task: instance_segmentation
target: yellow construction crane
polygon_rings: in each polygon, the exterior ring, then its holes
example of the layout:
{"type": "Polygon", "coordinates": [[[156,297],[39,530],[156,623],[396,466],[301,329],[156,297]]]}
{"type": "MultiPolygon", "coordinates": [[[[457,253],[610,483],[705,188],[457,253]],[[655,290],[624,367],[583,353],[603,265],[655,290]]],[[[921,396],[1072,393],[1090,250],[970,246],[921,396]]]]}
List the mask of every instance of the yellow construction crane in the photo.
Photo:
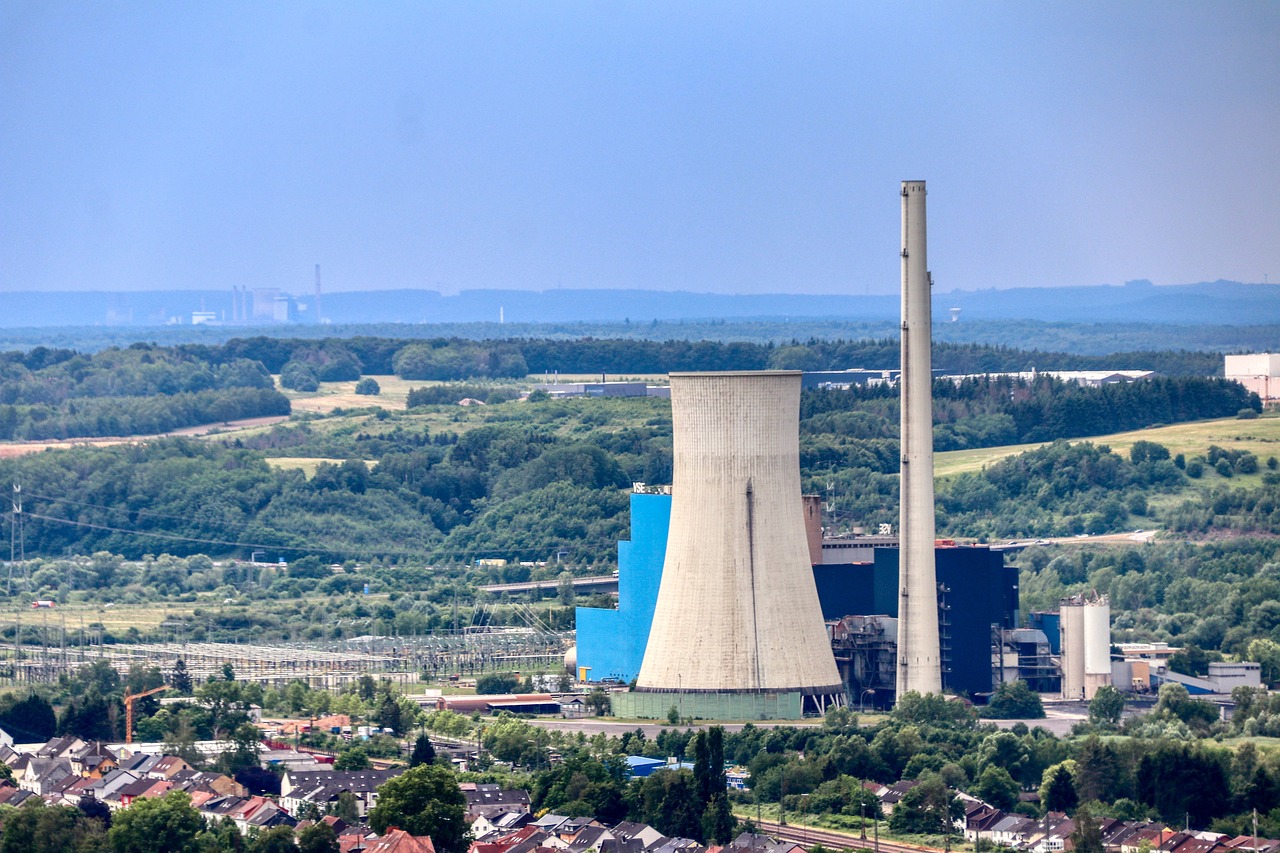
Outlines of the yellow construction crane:
{"type": "Polygon", "coordinates": [[[131,744],[133,735],[133,712],[135,700],[169,689],[167,685],[133,694],[126,692],[123,698],[126,712],[126,731],[125,744],[131,744]]]}

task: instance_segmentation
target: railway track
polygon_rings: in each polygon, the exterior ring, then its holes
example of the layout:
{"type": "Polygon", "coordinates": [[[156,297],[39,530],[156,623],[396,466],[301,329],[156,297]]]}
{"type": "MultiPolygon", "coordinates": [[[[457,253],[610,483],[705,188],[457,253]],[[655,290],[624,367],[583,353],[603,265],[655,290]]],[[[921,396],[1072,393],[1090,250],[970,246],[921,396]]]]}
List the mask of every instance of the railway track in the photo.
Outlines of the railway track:
{"type": "Polygon", "coordinates": [[[819,828],[789,824],[783,825],[773,821],[760,820],[757,824],[759,832],[783,840],[790,841],[809,847],[819,844],[833,850],[867,850],[876,853],[942,853],[943,848],[930,847],[883,840],[876,841],[870,833],[865,839],[857,835],[819,828]]]}

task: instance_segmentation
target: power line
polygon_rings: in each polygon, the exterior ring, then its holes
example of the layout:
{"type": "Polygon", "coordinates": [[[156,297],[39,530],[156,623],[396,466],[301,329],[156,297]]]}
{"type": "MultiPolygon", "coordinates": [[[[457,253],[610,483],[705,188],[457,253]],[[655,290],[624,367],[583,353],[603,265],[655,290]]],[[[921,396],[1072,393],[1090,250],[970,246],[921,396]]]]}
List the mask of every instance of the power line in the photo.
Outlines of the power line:
{"type": "Polygon", "coordinates": [[[198,538],[159,532],[133,530],[90,522],[55,517],[31,512],[30,517],[57,523],[89,528],[111,532],[154,537],[179,541],[247,548],[275,550],[308,550],[305,548],[283,545],[270,545],[198,538]]]}
{"type": "MultiPolygon", "coordinates": [[[[347,545],[336,547],[312,543],[300,545],[249,543],[187,536],[162,532],[136,530],[91,522],[55,517],[29,511],[25,513],[32,518],[55,523],[129,535],[146,536],[174,541],[239,548],[284,551],[303,553],[320,553],[332,556],[375,556],[419,557],[432,561],[457,555],[458,551],[441,549],[416,551],[389,549],[373,546],[358,547],[347,545]]],[[[547,554],[547,548],[530,549],[470,550],[466,552],[473,555],[496,554],[547,554]]],[[[552,550],[565,549],[566,543],[548,546],[552,550]]]]}
{"type": "Polygon", "coordinates": [[[54,503],[72,504],[100,510],[110,513],[119,513],[127,515],[142,515],[159,518],[189,521],[191,516],[184,516],[161,513],[146,510],[107,506],[86,501],[42,495],[31,493],[27,493],[29,497],[54,503]]]}

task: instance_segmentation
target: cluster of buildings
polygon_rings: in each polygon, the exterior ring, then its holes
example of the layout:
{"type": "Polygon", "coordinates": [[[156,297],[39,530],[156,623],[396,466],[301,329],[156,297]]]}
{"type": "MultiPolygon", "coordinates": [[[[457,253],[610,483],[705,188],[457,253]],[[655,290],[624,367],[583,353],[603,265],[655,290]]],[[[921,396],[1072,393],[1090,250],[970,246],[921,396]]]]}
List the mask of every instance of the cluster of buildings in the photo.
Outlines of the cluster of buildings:
{"type": "MultiPolygon", "coordinates": [[[[1103,849],[1108,853],[1277,853],[1280,849],[1280,841],[1252,836],[1234,836],[1207,831],[1176,830],[1160,822],[1134,821],[1100,818],[1099,827],[1103,849]]],[[[1051,812],[1038,819],[999,810],[977,800],[966,801],[963,829],[965,839],[1025,853],[1059,853],[1072,848],[1071,837],[1076,827],[1075,822],[1063,813],[1051,812]]]]}
{"type": "Polygon", "coordinates": [[[549,382],[536,386],[535,390],[541,390],[553,398],[576,397],[653,397],[670,398],[670,389],[666,385],[652,385],[642,382],[620,381],[607,382],[602,376],[601,382],[549,382]]]}
{"type": "Polygon", "coordinates": [[[96,800],[114,811],[129,807],[136,799],[162,797],[175,790],[188,792],[196,809],[208,819],[230,818],[243,833],[255,827],[265,829],[284,824],[293,825],[297,822],[267,797],[251,796],[246,787],[224,774],[198,771],[181,757],[133,750],[126,746],[113,746],[72,737],[59,737],[42,744],[0,746],[0,759],[11,769],[16,785],[0,787],[0,795],[7,794],[9,804],[19,804],[31,797],[40,797],[48,803],[78,806],[83,800],[96,800]]]}
{"type": "Polygon", "coordinates": [[[804,848],[794,842],[780,841],[763,835],[743,833],[727,845],[704,845],[690,838],[668,837],[645,823],[622,822],[610,827],[594,819],[547,814],[535,820],[531,818],[519,828],[499,828],[483,834],[477,833],[478,825],[473,825],[474,842],[469,853],[804,853],[804,848]]]}
{"type": "MultiPolygon", "coordinates": [[[[196,811],[210,824],[229,819],[243,833],[281,826],[306,827],[305,814],[323,816],[332,811],[343,794],[352,794],[361,819],[376,804],[378,787],[405,769],[338,771],[311,756],[287,750],[265,750],[261,757],[264,768],[274,763],[285,763],[279,797],[251,793],[245,786],[225,774],[197,770],[181,757],[146,750],[155,745],[113,745],[85,741],[76,737],[58,737],[41,744],[15,745],[0,735],[0,760],[10,769],[14,782],[0,782],[0,805],[19,806],[35,797],[49,804],[77,806],[88,799],[102,804],[112,811],[123,810],[141,798],[160,798],[174,791],[187,792],[196,811]]],[[[333,825],[342,850],[387,853],[435,853],[429,838],[413,837],[397,829],[380,836],[362,824],[348,824],[332,816],[320,818],[333,825]]],[[[521,792],[511,801],[522,802],[528,812],[528,795],[521,792]]],[[[204,745],[221,748],[226,744],[204,745]]]]}

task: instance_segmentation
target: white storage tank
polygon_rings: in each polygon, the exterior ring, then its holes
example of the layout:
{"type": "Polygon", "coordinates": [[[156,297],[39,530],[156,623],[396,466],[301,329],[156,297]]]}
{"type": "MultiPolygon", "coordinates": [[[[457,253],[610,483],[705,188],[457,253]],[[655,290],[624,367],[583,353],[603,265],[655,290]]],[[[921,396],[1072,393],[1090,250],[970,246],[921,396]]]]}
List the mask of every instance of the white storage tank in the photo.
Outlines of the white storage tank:
{"type": "Polygon", "coordinates": [[[1062,697],[1068,699],[1091,700],[1099,688],[1111,684],[1110,637],[1110,611],[1108,597],[1094,594],[1074,596],[1060,600],[1060,620],[1062,651],[1062,697]]]}

